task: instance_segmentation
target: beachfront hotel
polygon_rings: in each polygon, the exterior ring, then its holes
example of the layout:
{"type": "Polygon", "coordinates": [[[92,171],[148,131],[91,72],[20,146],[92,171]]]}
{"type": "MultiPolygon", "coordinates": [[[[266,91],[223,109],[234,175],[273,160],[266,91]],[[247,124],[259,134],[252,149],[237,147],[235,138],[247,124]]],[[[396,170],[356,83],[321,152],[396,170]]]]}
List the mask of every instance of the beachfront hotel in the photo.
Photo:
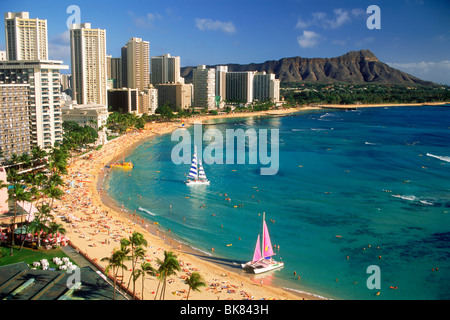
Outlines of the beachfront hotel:
{"type": "Polygon", "coordinates": [[[71,64],[72,68],[73,99],[80,104],[94,104],[107,105],[107,71],[106,48],[106,30],[100,29],[92,29],[90,23],[73,24],[70,33],[71,64]]]}
{"type": "Polygon", "coordinates": [[[275,74],[271,73],[267,73],[263,71],[264,72],[258,72],[254,75],[253,80],[253,99],[255,100],[262,101],[269,100],[275,103],[280,101],[280,80],[275,78],[275,74]]]}
{"type": "Polygon", "coordinates": [[[208,68],[204,65],[200,65],[195,69],[193,71],[193,85],[194,89],[193,102],[193,108],[206,108],[209,110],[213,110],[217,109],[215,99],[216,86],[215,81],[215,77],[216,73],[214,68],[208,68]]]}
{"type": "Polygon", "coordinates": [[[226,100],[236,102],[240,102],[246,104],[253,102],[253,84],[254,76],[257,72],[251,72],[247,71],[245,72],[226,72],[226,100]]]}
{"type": "Polygon", "coordinates": [[[154,85],[159,84],[184,82],[184,79],[180,77],[180,56],[172,56],[169,54],[164,54],[164,55],[152,57],[151,60],[151,83],[154,85]]]}
{"type": "Polygon", "coordinates": [[[63,136],[61,109],[61,99],[60,70],[67,70],[68,66],[62,65],[63,61],[49,60],[30,60],[12,61],[9,60],[5,61],[0,61],[0,84],[29,84],[29,105],[31,125],[31,143],[49,151],[53,147],[56,142],[62,142],[63,136]]]}
{"type": "Polygon", "coordinates": [[[39,18],[31,19],[28,12],[18,12],[16,13],[8,12],[4,14],[7,60],[48,60],[48,48],[47,25],[47,20],[37,19],[39,18]]]}
{"type": "Polygon", "coordinates": [[[192,105],[193,84],[177,83],[171,83],[161,84],[155,85],[158,91],[158,106],[162,106],[167,103],[172,107],[172,106],[177,108],[186,109],[190,108],[192,105]]]}
{"type": "Polygon", "coordinates": [[[158,97],[159,93],[157,89],[152,85],[150,84],[148,88],[143,90],[139,92],[139,98],[138,96],[139,102],[139,112],[142,113],[149,115],[155,114],[156,110],[158,107],[158,97]]]}
{"type": "Polygon", "coordinates": [[[2,152],[2,156],[0,156],[0,162],[11,157],[12,154],[21,154],[30,152],[31,148],[31,131],[29,109],[29,84],[0,84],[0,151],[2,152]]]}
{"type": "Polygon", "coordinates": [[[136,38],[134,37],[129,40],[126,45],[126,60],[122,60],[122,63],[126,63],[127,74],[123,76],[127,76],[127,88],[137,89],[141,91],[148,88],[150,84],[150,46],[148,41],[144,41],[140,38],[136,38]]]}
{"type": "Polygon", "coordinates": [[[108,109],[111,111],[123,113],[130,113],[139,114],[139,90],[134,88],[122,88],[120,89],[116,89],[108,90],[108,109]]]}

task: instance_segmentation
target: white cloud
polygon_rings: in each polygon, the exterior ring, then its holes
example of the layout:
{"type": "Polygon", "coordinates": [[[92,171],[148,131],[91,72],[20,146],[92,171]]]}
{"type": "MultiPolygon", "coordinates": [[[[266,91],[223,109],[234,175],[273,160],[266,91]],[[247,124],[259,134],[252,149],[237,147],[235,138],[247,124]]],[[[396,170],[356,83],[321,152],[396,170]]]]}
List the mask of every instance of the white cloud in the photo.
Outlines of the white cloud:
{"type": "Polygon", "coordinates": [[[391,67],[395,68],[417,77],[424,80],[432,81],[445,84],[450,85],[450,61],[448,60],[438,62],[424,61],[420,62],[402,63],[386,63],[391,67]]]}
{"type": "Polygon", "coordinates": [[[70,63],[70,32],[71,31],[67,30],[62,33],[56,35],[52,37],[49,41],[49,59],[59,60],[63,60],[66,64],[70,63]]]}
{"type": "Polygon", "coordinates": [[[224,32],[228,34],[233,34],[236,30],[235,26],[232,21],[224,22],[219,20],[205,19],[201,19],[197,18],[196,20],[195,18],[195,24],[198,29],[202,31],[213,30],[219,30],[224,32]]]}
{"type": "Polygon", "coordinates": [[[316,47],[323,37],[319,34],[313,31],[308,31],[304,30],[302,36],[297,37],[298,44],[303,48],[311,48],[316,47]]]}
{"type": "Polygon", "coordinates": [[[333,14],[331,18],[324,12],[316,12],[312,13],[312,19],[306,21],[299,17],[298,18],[295,28],[299,29],[303,29],[307,28],[311,26],[318,26],[325,29],[336,29],[347,23],[351,22],[353,18],[359,18],[366,13],[361,9],[354,9],[350,10],[339,8],[333,10],[333,14]]]}
{"type": "Polygon", "coordinates": [[[164,17],[158,13],[157,12],[153,13],[150,12],[143,16],[135,16],[133,12],[129,11],[128,14],[131,18],[133,23],[136,27],[143,28],[153,28],[156,20],[160,20],[164,17]]]}

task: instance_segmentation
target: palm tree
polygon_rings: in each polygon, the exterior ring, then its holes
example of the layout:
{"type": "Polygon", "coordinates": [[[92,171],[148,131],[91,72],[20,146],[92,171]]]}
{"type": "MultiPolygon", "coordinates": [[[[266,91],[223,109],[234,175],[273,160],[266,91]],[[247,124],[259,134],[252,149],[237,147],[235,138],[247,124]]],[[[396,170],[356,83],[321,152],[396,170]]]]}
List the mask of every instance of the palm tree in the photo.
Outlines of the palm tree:
{"type": "Polygon", "coordinates": [[[135,273],[136,280],[140,277],[138,276],[142,276],[142,291],[141,289],[142,296],[142,300],[144,300],[144,289],[145,275],[147,274],[153,276],[155,276],[157,272],[157,270],[153,268],[149,262],[143,262],[140,266],[140,268],[136,270],[136,275],[135,273]]]}
{"type": "Polygon", "coordinates": [[[12,166],[17,164],[19,160],[19,156],[15,153],[13,153],[8,160],[8,165],[12,166]]]}
{"type": "Polygon", "coordinates": [[[39,146],[33,146],[31,150],[31,157],[33,161],[37,161],[38,163],[38,165],[45,161],[45,159],[43,159],[47,156],[47,152],[44,150],[39,146]]]}
{"type": "Polygon", "coordinates": [[[138,232],[134,231],[128,240],[131,248],[132,273],[130,277],[128,284],[128,288],[132,279],[133,281],[133,296],[134,298],[135,288],[135,280],[133,276],[133,275],[135,271],[135,265],[137,261],[138,258],[144,256],[145,252],[142,246],[147,246],[147,242],[142,234],[138,232]]]}
{"type": "Polygon", "coordinates": [[[53,218],[50,214],[51,210],[49,205],[45,204],[42,204],[39,208],[37,208],[38,212],[35,217],[33,221],[30,224],[30,225],[29,229],[31,233],[37,233],[38,237],[38,241],[37,246],[40,247],[41,245],[41,237],[43,232],[47,232],[49,229],[48,225],[48,221],[53,219],[53,218]]]}
{"type": "Polygon", "coordinates": [[[31,158],[29,154],[26,152],[19,156],[19,161],[20,161],[23,168],[24,169],[26,169],[30,167],[32,158],[31,158]]]}
{"type": "Polygon", "coordinates": [[[106,257],[101,259],[101,261],[105,261],[109,263],[105,269],[105,273],[107,276],[109,272],[112,268],[112,272],[114,281],[114,285],[113,300],[115,300],[116,288],[116,279],[118,271],[121,267],[123,270],[123,263],[125,259],[125,255],[123,251],[121,250],[114,250],[110,258],[106,257]]]}
{"type": "Polygon", "coordinates": [[[190,277],[186,279],[186,283],[188,284],[189,288],[186,300],[188,300],[191,289],[194,291],[200,291],[199,287],[206,286],[206,284],[203,280],[201,276],[198,272],[193,272],[190,277]]]}
{"type": "MultiPolygon", "coordinates": [[[[163,281],[163,286],[162,286],[160,295],[160,299],[164,299],[165,295],[166,282],[167,278],[168,277],[172,275],[176,275],[176,271],[182,270],[177,259],[177,257],[173,252],[169,251],[164,251],[164,262],[157,258],[157,263],[159,266],[158,270],[159,274],[159,278],[162,283],[163,281]]],[[[155,298],[156,300],[156,295],[155,298]]]]}
{"type": "MultiPolygon", "coordinates": [[[[64,191],[58,187],[55,183],[51,182],[50,182],[47,187],[44,191],[44,195],[45,194],[51,198],[51,202],[50,207],[53,208],[53,205],[54,199],[61,199],[62,195],[64,195],[64,191]]],[[[52,178],[51,176],[50,179],[52,178]]]]}
{"type": "Polygon", "coordinates": [[[24,187],[20,184],[16,183],[12,185],[12,188],[8,189],[9,198],[12,198],[14,201],[14,216],[12,226],[11,247],[10,254],[12,257],[13,253],[13,248],[15,244],[15,236],[14,234],[16,221],[17,213],[17,203],[20,201],[26,201],[30,199],[30,195],[29,193],[25,191],[24,187]]]}

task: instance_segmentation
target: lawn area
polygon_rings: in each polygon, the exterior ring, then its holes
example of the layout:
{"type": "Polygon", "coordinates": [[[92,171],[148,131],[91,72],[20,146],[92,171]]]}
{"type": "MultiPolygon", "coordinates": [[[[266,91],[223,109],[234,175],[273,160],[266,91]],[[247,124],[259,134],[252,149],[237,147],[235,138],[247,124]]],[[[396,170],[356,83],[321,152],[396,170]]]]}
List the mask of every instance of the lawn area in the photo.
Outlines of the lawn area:
{"type": "MultiPolygon", "coordinates": [[[[55,257],[63,258],[68,256],[60,249],[40,250],[35,250],[28,248],[23,248],[19,251],[19,247],[14,247],[13,256],[10,256],[10,246],[1,246],[0,249],[6,254],[0,258],[0,266],[7,265],[19,262],[23,262],[27,263],[30,267],[33,267],[33,262],[38,262],[43,259],[47,259],[49,263],[49,268],[55,268],[55,270],[58,270],[58,266],[51,261],[55,257]]],[[[69,260],[74,264],[75,264],[73,260],[69,260]]],[[[42,267],[37,268],[42,270],[42,267]]]]}

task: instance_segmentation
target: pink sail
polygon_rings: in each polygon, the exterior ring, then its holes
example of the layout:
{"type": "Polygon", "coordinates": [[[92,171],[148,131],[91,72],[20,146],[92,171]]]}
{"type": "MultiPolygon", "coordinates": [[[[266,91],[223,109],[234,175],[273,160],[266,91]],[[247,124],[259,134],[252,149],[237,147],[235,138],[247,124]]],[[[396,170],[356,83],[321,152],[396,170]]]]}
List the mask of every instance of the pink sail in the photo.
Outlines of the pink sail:
{"type": "Polygon", "coordinates": [[[262,258],[261,254],[260,243],[260,236],[258,235],[257,241],[254,254],[252,261],[252,263],[253,263],[261,259],[262,258]]]}
{"type": "Polygon", "coordinates": [[[264,234],[264,241],[263,245],[264,251],[263,253],[264,257],[269,257],[274,255],[274,253],[272,249],[272,246],[268,230],[268,229],[266,224],[264,220],[263,230],[264,234]]]}

